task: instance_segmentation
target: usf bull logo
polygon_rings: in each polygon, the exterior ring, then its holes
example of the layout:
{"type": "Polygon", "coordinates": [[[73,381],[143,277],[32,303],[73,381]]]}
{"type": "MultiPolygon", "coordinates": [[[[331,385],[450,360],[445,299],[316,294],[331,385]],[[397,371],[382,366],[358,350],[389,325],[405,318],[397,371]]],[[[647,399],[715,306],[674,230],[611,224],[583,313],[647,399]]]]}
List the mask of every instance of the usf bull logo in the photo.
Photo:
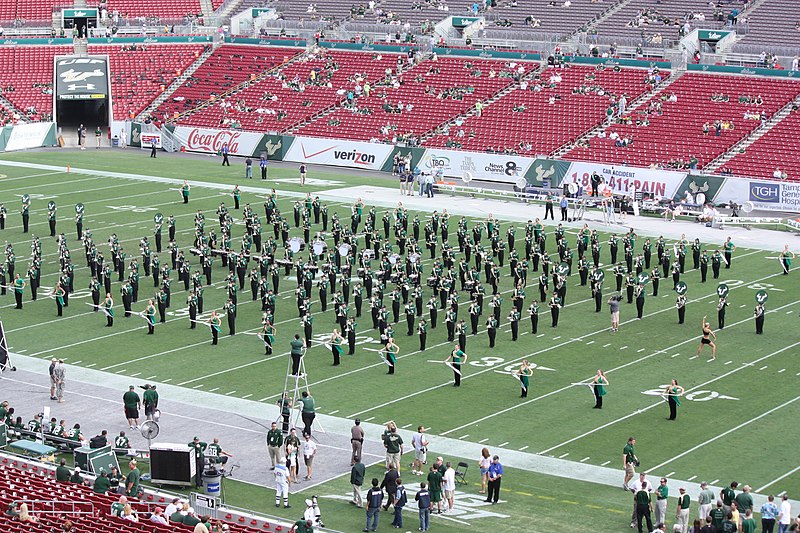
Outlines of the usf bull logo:
{"type": "Polygon", "coordinates": [[[281,149],[282,145],[282,140],[279,138],[277,142],[273,142],[272,139],[268,139],[265,145],[264,150],[268,156],[273,156],[281,149]]]}

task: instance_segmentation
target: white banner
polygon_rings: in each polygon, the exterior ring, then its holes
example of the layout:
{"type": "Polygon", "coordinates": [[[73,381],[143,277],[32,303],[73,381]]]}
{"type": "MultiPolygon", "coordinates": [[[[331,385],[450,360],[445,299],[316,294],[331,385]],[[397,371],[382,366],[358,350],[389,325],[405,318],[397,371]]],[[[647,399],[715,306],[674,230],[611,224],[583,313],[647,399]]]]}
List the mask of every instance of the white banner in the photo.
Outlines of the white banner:
{"type": "Polygon", "coordinates": [[[44,122],[40,123],[22,124],[14,126],[8,139],[5,149],[7,151],[35,148],[43,146],[47,136],[54,124],[52,123],[44,122]]]}
{"type": "Polygon", "coordinates": [[[162,149],[161,137],[161,133],[144,133],[144,132],[140,134],[141,145],[141,149],[146,150],[150,150],[154,143],[157,149],[162,149]]]}
{"type": "Polygon", "coordinates": [[[188,151],[216,154],[220,152],[223,146],[227,144],[230,155],[249,156],[255,156],[264,134],[229,130],[222,130],[176,126],[173,134],[188,151]]]}
{"type": "Polygon", "coordinates": [[[628,194],[632,196],[635,192],[642,192],[658,198],[663,197],[673,198],[687,174],[682,172],[659,170],[613,165],[608,165],[601,163],[573,162],[560,185],[567,183],[577,183],[587,194],[591,188],[590,179],[593,172],[597,172],[612,189],[614,194],[628,194]]]}
{"type": "Polygon", "coordinates": [[[394,147],[391,145],[374,143],[306,137],[296,137],[284,157],[284,161],[292,161],[304,163],[329,165],[374,170],[381,170],[388,157],[392,154],[394,147]]]}
{"type": "Polygon", "coordinates": [[[434,172],[441,169],[445,177],[463,178],[468,171],[473,179],[500,182],[515,183],[519,178],[524,177],[528,169],[535,162],[534,158],[518,156],[495,154],[489,154],[428,148],[417,166],[424,172],[434,172]]]}
{"type": "Polygon", "coordinates": [[[714,200],[718,203],[733,201],[740,204],[749,201],[753,203],[756,210],[795,212],[800,212],[800,184],[792,182],[783,182],[764,180],[752,180],[744,178],[727,178],[722,185],[714,200]]]}

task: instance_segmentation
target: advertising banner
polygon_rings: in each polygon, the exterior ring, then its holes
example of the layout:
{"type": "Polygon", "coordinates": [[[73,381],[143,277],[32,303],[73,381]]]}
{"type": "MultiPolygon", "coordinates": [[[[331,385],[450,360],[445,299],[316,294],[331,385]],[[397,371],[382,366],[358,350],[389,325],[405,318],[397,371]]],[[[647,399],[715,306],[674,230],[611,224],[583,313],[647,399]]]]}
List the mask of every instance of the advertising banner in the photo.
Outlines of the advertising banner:
{"type": "Polygon", "coordinates": [[[162,149],[161,133],[140,133],[140,139],[141,149],[145,149],[150,150],[154,143],[157,149],[162,149]]]}
{"type": "Polygon", "coordinates": [[[562,186],[566,183],[575,183],[586,190],[590,189],[590,178],[593,172],[597,172],[612,189],[613,194],[628,194],[632,196],[635,192],[642,192],[657,198],[665,197],[672,198],[678,193],[684,192],[679,190],[687,174],[682,172],[648,169],[598,163],[572,162],[567,174],[559,185],[562,186]]]}
{"type": "Polygon", "coordinates": [[[231,130],[221,130],[180,126],[174,128],[173,134],[188,151],[215,154],[219,153],[224,145],[228,146],[229,154],[236,156],[257,156],[259,145],[263,146],[264,134],[231,130]]]}
{"type": "Polygon", "coordinates": [[[56,95],[59,100],[78,100],[103,99],[108,96],[108,63],[106,57],[92,56],[88,57],[62,57],[56,59],[56,95]]]}
{"type": "Polygon", "coordinates": [[[800,184],[792,182],[783,182],[764,180],[753,180],[742,178],[726,178],[714,199],[717,203],[732,201],[740,204],[748,201],[752,202],[756,210],[794,212],[800,211],[800,184]]]}
{"type": "Polygon", "coordinates": [[[395,148],[391,145],[363,142],[305,137],[295,137],[294,141],[285,154],[284,160],[307,163],[357,168],[369,170],[381,170],[395,148]]]}
{"type": "Polygon", "coordinates": [[[418,166],[424,172],[433,172],[441,169],[445,177],[461,179],[469,171],[473,179],[512,183],[516,183],[519,178],[525,177],[534,160],[533,158],[518,156],[498,154],[490,154],[440,149],[427,149],[418,166]]]}
{"type": "Polygon", "coordinates": [[[45,146],[49,135],[55,127],[53,123],[44,122],[46,123],[39,123],[23,124],[17,125],[12,128],[5,147],[6,151],[20,150],[45,146]]]}

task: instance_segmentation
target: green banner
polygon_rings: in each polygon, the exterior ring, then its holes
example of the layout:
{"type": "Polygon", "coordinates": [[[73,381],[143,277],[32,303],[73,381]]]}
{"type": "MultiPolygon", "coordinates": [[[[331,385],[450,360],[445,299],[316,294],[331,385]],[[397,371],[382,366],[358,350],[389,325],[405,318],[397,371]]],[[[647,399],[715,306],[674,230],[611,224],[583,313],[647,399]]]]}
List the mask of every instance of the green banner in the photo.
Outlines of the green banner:
{"type": "MultiPolygon", "coordinates": [[[[148,44],[171,43],[210,43],[214,39],[210,36],[169,36],[147,37],[121,37],[99,38],[88,38],[89,45],[98,44],[148,44]]],[[[70,44],[73,41],[69,39],[70,44]]]]}
{"type": "Polygon", "coordinates": [[[131,125],[131,133],[129,146],[133,147],[141,147],[141,136],[142,124],[134,121],[131,125]]]}
{"type": "Polygon", "coordinates": [[[557,187],[569,170],[570,166],[570,161],[537,158],[528,170],[524,176],[529,186],[548,186],[557,187]]]}
{"type": "Polygon", "coordinates": [[[542,54],[530,52],[518,52],[498,50],[460,49],[437,47],[433,47],[433,51],[438,55],[443,56],[460,56],[469,57],[492,58],[500,58],[526,60],[540,60],[542,54]]]}
{"type": "Polygon", "coordinates": [[[98,14],[98,10],[94,8],[87,8],[83,9],[64,9],[62,12],[64,18],[97,18],[98,14]]]}
{"type": "Polygon", "coordinates": [[[698,30],[698,38],[700,41],[711,42],[717,42],[728,36],[731,32],[730,31],[712,30],[698,30]]]}
{"type": "Polygon", "coordinates": [[[254,157],[259,157],[263,154],[266,154],[268,160],[282,161],[284,157],[294,140],[294,136],[271,134],[265,134],[255,150],[254,157]]]}
{"type": "Polygon", "coordinates": [[[452,26],[455,28],[463,28],[468,26],[481,19],[478,17],[469,17],[453,16],[452,19],[452,26]]]}
{"type": "Polygon", "coordinates": [[[272,46],[291,47],[301,47],[305,48],[307,43],[306,39],[294,38],[263,38],[261,39],[249,38],[225,37],[224,42],[229,43],[272,46]]]}
{"type": "Polygon", "coordinates": [[[0,41],[0,46],[48,45],[72,45],[74,41],[70,38],[27,38],[21,39],[5,38],[0,41]]]}
{"type": "Polygon", "coordinates": [[[263,7],[261,8],[252,8],[251,13],[252,18],[254,18],[254,19],[263,14],[269,14],[275,11],[274,10],[273,8],[267,8],[263,7]]]}
{"type": "Polygon", "coordinates": [[[720,176],[692,174],[687,174],[680,186],[676,188],[673,199],[677,201],[683,199],[687,190],[693,195],[699,193],[703,193],[708,201],[713,201],[727,178],[720,176]]]}
{"type": "Polygon", "coordinates": [[[353,50],[369,52],[371,51],[380,52],[406,53],[412,49],[417,49],[417,46],[412,44],[404,45],[369,44],[346,42],[319,41],[320,46],[327,48],[345,50],[353,50]]]}
{"type": "Polygon", "coordinates": [[[717,72],[750,75],[756,75],[774,77],[781,77],[800,78],[800,71],[773,69],[754,67],[728,66],[718,65],[696,64],[687,64],[687,71],[717,72]]]}
{"type": "Polygon", "coordinates": [[[647,60],[625,59],[613,59],[598,57],[568,56],[564,56],[563,60],[568,63],[587,64],[602,64],[608,68],[612,68],[617,66],[622,67],[633,67],[646,68],[650,67],[671,68],[671,62],[666,60],[647,60]]]}
{"type": "Polygon", "coordinates": [[[426,151],[424,148],[395,146],[391,154],[387,157],[382,166],[381,171],[386,172],[392,172],[394,157],[399,154],[400,156],[405,157],[411,154],[411,167],[412,169],[418,166],[426,151]]]}

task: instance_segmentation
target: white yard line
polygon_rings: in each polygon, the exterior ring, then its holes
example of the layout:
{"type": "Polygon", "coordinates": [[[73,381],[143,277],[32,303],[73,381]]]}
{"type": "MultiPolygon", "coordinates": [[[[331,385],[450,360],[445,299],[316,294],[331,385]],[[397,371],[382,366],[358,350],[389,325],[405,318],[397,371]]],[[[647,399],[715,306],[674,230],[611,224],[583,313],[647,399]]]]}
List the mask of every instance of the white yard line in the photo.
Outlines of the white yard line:
{"type": "Polygon", "coordinates": [[[763,490],[788,477],[796,472],[800,470],[800,466],[797,467],[773,480],[764,485],[754,491],[758,493],[763,490]]]}

